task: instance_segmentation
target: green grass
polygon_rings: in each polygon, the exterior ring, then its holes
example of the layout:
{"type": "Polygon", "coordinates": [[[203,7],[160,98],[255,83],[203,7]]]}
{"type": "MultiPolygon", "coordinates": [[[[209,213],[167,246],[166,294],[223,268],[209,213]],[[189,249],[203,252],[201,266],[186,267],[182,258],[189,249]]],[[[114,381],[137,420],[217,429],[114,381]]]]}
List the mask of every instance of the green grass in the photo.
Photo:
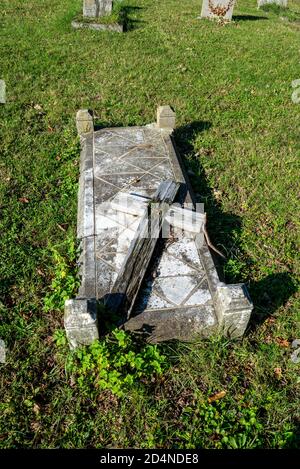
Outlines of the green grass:
{"type": "MultiPolygon", "coordinates": [[[[233,23],[226,25],[199,19],[200,0],[126,0],[132,28],[123,35],[73,30],[70,23],[81,10],[82,0],[27,0],[2,0],[0,77],[7,83],[7,103],[0,106],[0,336],[7,344],[7,363],[0,366],[0,447],[113,447],[212,448],[299,447],[299,411],[300,365],[291,361],[291,342],[300,336],[298,280],[299,276],[299,106],[292,102],[292,81],[299,78],[300,2],[289,0],[289,10],[293,21],[282,21],[280,15],[258,11],[252,0],[239,0],[233,23]],[[75,113],[80,107],[93,109],[102,125],[140,125],[154,121],[158,104],[171,104],[177,111],[176,141],[187,166],[195,172],[192,183],[200,201],[206,203],[211,239],[227,256],[227,262],[219,266],[229,282],[247,281],[255,306],[253,318],[243,342],[215,338],[192,345],[174,344],[160,348],[168,363],[164,373],[140,380],[138,374],[125,396],[116,396],[111,389],[99,389],[92,397],[82,393],[74,377],[65,369],[67,350],[62,332],[63,314],[53,286],[63,295],[73,289],[73,242],[75,238],[79,149],[74,122],[75,113]],[[221,392],[223,397],[212,403],[208,398],[221,392]]],[[[137,354],[144,344],[135,344],[137,354]]]]}

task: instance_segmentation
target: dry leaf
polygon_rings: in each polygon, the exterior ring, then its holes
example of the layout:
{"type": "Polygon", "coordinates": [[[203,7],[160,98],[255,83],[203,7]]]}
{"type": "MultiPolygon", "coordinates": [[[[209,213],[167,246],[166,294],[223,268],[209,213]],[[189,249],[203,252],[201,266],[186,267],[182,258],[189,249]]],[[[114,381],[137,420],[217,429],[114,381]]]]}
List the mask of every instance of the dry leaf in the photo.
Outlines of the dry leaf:
{"type": "Polygon", "coordinates": [[[38,422],[32,422],[30,425],[31,429],[35,432],[39,432],[41,428],[41,424],[38,422]]]}
{"type": "Polygon", "coordinates": [[[224,398],[227,392],[228,391],[222,390],[224,391],[221,391],[217,393],[216,393],[208,398],[208,402],[211,403],[223,398],[224,398]]]}
{"type": "Polygon", "coordinates": [[[265,339],[265,343],[270,344],[273,342],[272,336],[271,335],[267,335],[265,339]]]}
{"type": "Polygon", "coordinates": [[[276,340],[279,346],[281,347],[288,348],[290,345],[289,341],[285,339],[277,338],[276,340]]]}
{"type": "Polygon", "coordinates": [[[57,223],[58,228],[61,230],[65,232],[66,230],[63,226],[57,223]]]}
{"type": "Polygon", "coordinates": [[[40,413],[40,409],[39,405],[35,403],[33,407],[33,409],[34,413],[38,415],[40,413]]]}
{"type": "Polygon", "coordinates": [[[267,324],[273,324],[277,321],[276,320],[275,318],[271,316],[272,317],[267,318],[265,322],[267,324]]]}
{"type": "Polygon", "coordinates": [[[19,202],[24,203],[29,203],[29,200],[25,197],[21,197],[20,199],[19,197],[19,202]]]}
{"type": "Polygon", "coordinates": [[[279,367],[278,367],[274,369],[274,373],[276,378],[280,380],[282,376],[282,369],[279,367]]]}

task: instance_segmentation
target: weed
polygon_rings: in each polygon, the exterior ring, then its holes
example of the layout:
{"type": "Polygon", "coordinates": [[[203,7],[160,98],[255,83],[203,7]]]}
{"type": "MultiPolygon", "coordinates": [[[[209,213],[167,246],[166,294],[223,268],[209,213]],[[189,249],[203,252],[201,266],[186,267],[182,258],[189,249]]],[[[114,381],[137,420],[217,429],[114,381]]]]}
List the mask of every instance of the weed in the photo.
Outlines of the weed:
{"type": "MultiPolygon", "coordinates": [[[[114,330],[111,334],[101,341],[97,341],[88,347],[79,349],[70,356],[67,366],[67,371],[72,375],[72,379],[76,381],[80,391],[91,398],[95,397],[100,391],[108,389],[119,397],[124,396],[127,390],[133,387],[138,388],[142,382],[149,382],[153,376],[161,376],[166,366],[166,359],[155,345],[146,345],[138,352],[135,344],[130,336],[121,330],[114,330]]],[[[57,342],[62,343],[62,339],[60,337],[57,342]]]]}
{"type": "Polygon", "coordinates": [[[54,262],[54,269],[50,292],[45,295],[44,302],[44,311],[59,310],[63,310],[65,301],[75,296],[79,287],[79,282],[75,267],[78,254],[77,244],[74,240],[73,236],[68,236],[63,244],[66,249],[66,257],[62,256],[59,251],[59,247],[55,246],[51,248],[54,262]]]}

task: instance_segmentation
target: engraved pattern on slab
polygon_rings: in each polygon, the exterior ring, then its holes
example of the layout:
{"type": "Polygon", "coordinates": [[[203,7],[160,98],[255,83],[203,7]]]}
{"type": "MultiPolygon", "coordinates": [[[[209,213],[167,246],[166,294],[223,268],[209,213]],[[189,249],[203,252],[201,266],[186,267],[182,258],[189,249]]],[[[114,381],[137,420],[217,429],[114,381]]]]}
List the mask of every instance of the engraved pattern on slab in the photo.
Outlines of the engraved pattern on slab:
{"type": "Polygon", "coordinates": [[[123,163],[129,163],[137,168],[137,171],[142,170],[140,171],[149,172],[153,172],[153,171],[156,167],[160,165],[164,165],[168,166],[169,162],[170,161],[166,158],[160,158],[152,157],[154,158],[147,157],[143,157],[139,158],[127,156],[127,157],[121,160],[125,162],[123,163]]]}
{"type": "Polygon", "coordinates": [[[150,170],[151,174],[159,178],[164,179],[174,179],[175,177],[172,169],[170,163],[165,163],[154,167],[154,168],[150,170]]]}
{"type": "Polygon", "coordinates": [[[155,288],[159,293],[161,297],[161,295],[169,301],[178,306],[183,304],[188,295],[193,291],[197,284],[197,280],[192,276],[181,276],[180,278],[174,277],[158,278],[155,283],[155,288]]]}
{"type": "Polygon", "coordinates": [[[106,230],[111,228],[115,228],[122,227],[127,228],[133,225],[136,220],[136,216],[132,215],[112,209],[108,203],[99,204],[95,206],[96,224],[96,233],[99,234],[102,230],[106,230]]]}
{"type": "Polygon", "coordinates": [[[117,130],[113,130],[114,134],[115,134],[122,137],[135,144],[141,144],[145,143],[145,138],[144,134],[143,129],[122,128],[118,128],[117,130]]]}
{"type": "Polygon", "coordinates": [[[106,182],[106,181],[99,178],[94,177],[94,202],[95,204],[99,204],[108,199],[111,198],[116,195],[119,191],[118,187],[117,187],[106,182]]]}
{"type": "Polygon", "coordinates": [[[170,303],[164,298],[163,298],[153,290],[153,286],[152,281],[147,281],[145,286],[139,293],[137,303],[135,306],[135,313],[139,313],[147,309],[172,308],[174,307],[174,304],[170,303]]]}
{"type": "Polygon", "coordinates": [[[109,292],[110,292],[117,277],[117,272],[111,266],[100,259],[101,260],[96,260],[96,282],[97,294],[97,298],[102,298],[109,292]]]}
{"type": "Polygon", "coordinates": [[[196,246],[194,240],[186,238],[181,238],[167,247],[167,252],[183,260],[192,266],[196,269],[203,271],[204,270],[202,266],[196,246]]]}
{"type": "Polygon", "coordinates": [[[136,181],[130,184],[136,191],[138,188],[145,189],[157,189],[161,181],[161,180],[148,173],[146,173],[136,181]]]}
{"type": "Polygon", "coordinates": [[[108,130],[102,130],[100,134],[99,136],[99,134],[95,137],[94,138],[94,145],[96,151],[98,149],[101,150],[103,143],[113,136],[113,134],[108,130]]]}
{"type": "Polygon", "coordinates": [[[120,269],[124,262],[126,256],[126,252],[120,252],[114,251],[116,252],[103,252],[100,259],[98,260],[103,260],[104,262],[108,264],[116,271],[120,269]]]}
{"type": "Polygon", "coordinates": [[[185,305],[193,305],[191,306],[198,305],[204,305],[212,300],[212,297],[209,290],[207,282],[206,282],[199,287],[198,287],[196,291],[186,300],[185,305]]]}
{"type": "Polygon", "coordinates": [[[123,159],[129,158],[138,158],[136,159],[145,158],[167,158],[167,156],[166,152],[160,152],[160,151],[157,147],[152,145],[153,144],[149,144],[149,147],[131,147],[130,152],[128,151],[125,155],[125,151],[124,154],[123,159]]]}
{"type": "Polygon", "coordinates": [[[139,173],[135,173],[127,174],[129,173],[125,174],[118,174],[101,176],[101,179],[106,182],[115,186],[120,190],[123,189],[136,181],[139,181],[143,176],[143,174],[139,173]]]}
{"type": "Polygon", "coordinates": [[[144,173],[140,168],[133,165],[130,162],[117,159],[113,161],[111,156],[105,153],[101,155],[95,155],[95,169],[94,173],[96,177],[100,177],[103,175],[111,175],[117,173],[144,173]]]}
{"type": "Polygon", "coordinates": [[[101,252],[104,250],[111,251],[115,250],[115,248],[110,246],[112,246],[117,245],[117,241],[120,234],[120,228],[118,227],[113,229],[105,231],[102,231],[100,236],[96,236],[95,239],[95,243],[96,255],[97,257],[101,256],[101,252]]]}
{"type": "Polygon", "coordinates": [[[148,127],[145,127],[144,130],[145,138],[147,143],[149,142],[155,146],[155,150],[162,155],[164,155],[167,157],[169,156],[165,145],[161,137],[161,131],[158,129],[152,129],[148,127]]]}
{"type": "Polygon", "coordinates": [[[158,277],[169,277],[173,276],[178,277],[184,275],[197,274],[197,271],[194,270],[186,264],[180,260],[176,258],[165,252],[164,252],[160,260],[159,266],[157,272],[158,277]]]}
{"type": "Polygon", "coordinates": [[[119,159],[123,157],[124,155],[129,154],[131,153],[132,149],[133,148],[131,144],[127,143],[126,146],[110,145],[103,145],[101,146],[101,150],[96,150],[95,154],[100,155],[103,153],[110,156],[112,160],[115,159],[119,159]]]}

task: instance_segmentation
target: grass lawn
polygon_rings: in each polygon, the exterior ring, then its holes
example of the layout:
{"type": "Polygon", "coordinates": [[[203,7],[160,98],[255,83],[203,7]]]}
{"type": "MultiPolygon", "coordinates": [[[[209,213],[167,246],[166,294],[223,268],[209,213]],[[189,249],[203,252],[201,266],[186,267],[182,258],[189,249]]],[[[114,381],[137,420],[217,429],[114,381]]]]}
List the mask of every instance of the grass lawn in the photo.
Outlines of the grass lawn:
{"type": "MultiPolygon", "coordinates": [[[[298,282],[299,278],[299,207],[300,105],[292,101],[292,81],[300,78],[300,4],[298,0],[289,0],[290,13],[256,10],[256,0],[238,0],[233,23],[225,25],[198,19],[201,0],[126,0],[131,27],[125,34],[71,29],[70,22],[81,12],[82,0],[2,0],[0,22],[0,76],[7,84],[7,103],[0,106],[0,334],[7,346],[7,362],[0,365],[0,448],[26,447],[213,448],[300,447],[300,364],[291,360],[293,340],[300,339],[298,282]],[[244,339],[240,342],[216,338],[191,345],[173,344],[145,350],[129,338],[109,336],[99,349],[86,352],[88,366],[85,373],[82,367],[82,357],[70,358],[63,333],[63,299],[75,291],[75,246],[79,146],[74,121],[78,108],[93,108],[101,125],[141,125],[154,121],[158,104],[171,104],[177,111],[176,141],[187,166],[194,172],[192,183],[200,201],[206,204],[210,233],[214,244],[226,254],[227,260],[221,267],[228,282],[247,282],[255,305],[253,318],[244,339]],[[130,380],[121,386],[122,392],[100,388],[93,362],[122,355],[134,358],[130,380]],[[138,365],[147,354],[152,354],[151,369],[138,371],[138,365]],[[70,359],[78,362],[72,369],[70,359]]],[[[115,375],[109,379],[118,384],[122,377],[115,375]]]]}

